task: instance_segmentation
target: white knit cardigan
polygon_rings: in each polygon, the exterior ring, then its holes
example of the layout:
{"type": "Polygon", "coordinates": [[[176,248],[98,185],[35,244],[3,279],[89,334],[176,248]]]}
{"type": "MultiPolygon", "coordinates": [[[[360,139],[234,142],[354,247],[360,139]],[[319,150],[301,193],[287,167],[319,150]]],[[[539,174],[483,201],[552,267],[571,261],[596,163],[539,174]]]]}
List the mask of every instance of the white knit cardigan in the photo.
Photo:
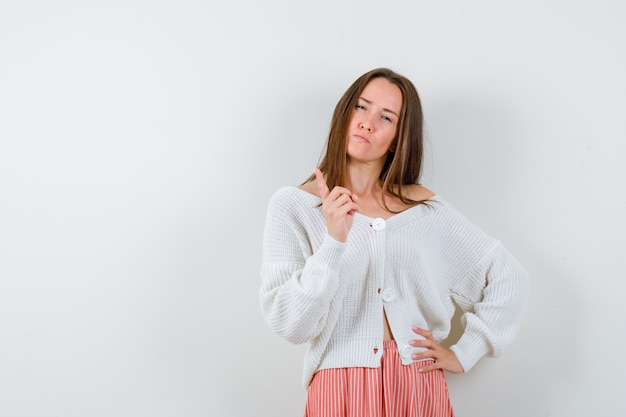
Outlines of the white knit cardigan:
{"type": "Polygon", "coordinates": [[[483,356],[498,356],[514,338],[520,326],[527,299],[528,278],[524,269],[499,242],[484,233],[439,196],[432,197],[426,205],[415,206],[384,220],[356,214],[347,242],[338,242],[328,235],[319,198],[298,188],[290,186],[279,189],[270,199],[264,231],[260,299],[263,314],[271,329],[292,343],[308,343],[302,382],[307,387],[314,373],[320,369],[354,367],[379,368],[382,354],[383,328],[383,307],[404,365],[412,363],[411,355],[419,350],[409,345],[410,340],[420,338],[411,330],[414,325],[431,330],[436,340],[441,341],[449,335],[456,304],[462,311],[463,335],[451,348],[466,372],[483,356]]]}

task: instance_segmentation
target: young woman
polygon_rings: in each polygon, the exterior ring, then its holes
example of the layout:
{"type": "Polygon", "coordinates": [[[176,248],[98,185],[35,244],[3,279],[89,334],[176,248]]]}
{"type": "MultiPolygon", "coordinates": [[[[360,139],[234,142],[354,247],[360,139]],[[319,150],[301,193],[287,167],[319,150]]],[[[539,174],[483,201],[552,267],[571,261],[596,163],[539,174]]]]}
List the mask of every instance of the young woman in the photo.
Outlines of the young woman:
{"type": "Polygon", "coordinates": [[[348,89],[335,107],[325,155],[313,175],[298,187],[288,186],[276,191],[269,204],[263,243],[262,283],[260,296],[263,314],[271,329],[292,343],[308,343],[302,383],[309,389],[305,415],[309,417],[355,417],[454,416],[443,371],[465,373],[483,356],[497,356],[513,339],[521,323],[527,295],[527,273],[499,242],[484,233],[439,196],[419,185],[423,148],[423,117],[418,93],[409,79],[382,67],[362,75],[348,89]],[[462,309],[463,336],[449,349],[440,344],[449,334],[456,307],[462,309]]]}

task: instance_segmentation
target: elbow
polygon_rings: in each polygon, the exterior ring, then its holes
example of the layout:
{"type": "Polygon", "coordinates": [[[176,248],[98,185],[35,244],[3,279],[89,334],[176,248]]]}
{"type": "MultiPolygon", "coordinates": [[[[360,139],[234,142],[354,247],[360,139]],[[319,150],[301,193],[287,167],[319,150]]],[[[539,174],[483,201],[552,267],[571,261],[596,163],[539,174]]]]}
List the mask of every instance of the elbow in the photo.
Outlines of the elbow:
{"type": "Polygon", "coordinates": [[[308,342],[315,338],[317,334],[316,330],[309,323],[305,323],[301,320],[295,319],[291,317],[280,316],[270,314],[266,316],[266,322],[268,323],[270,330],[289,342],[296,345],[303,344],[308,342]]]}
{"type": "Polygon", "coordinates": [[[275,333],[292,344],[301,344],[306,343],[315,338],[319,332],[317,326],[313,325],[310,321],[309,315],[302,311],[297,312],[290,309],[285,309],[281,308],[270,302],[262,306],[263,316],[271,331],[275,333]]]}
{"type": "Polygon", "coordinates": [[[307,343],[314,337],[301,329],[275,325],[274,326],[270,325],[271,330],[277,334],[282,338],[293,344],[297,345],[307,343]]]}

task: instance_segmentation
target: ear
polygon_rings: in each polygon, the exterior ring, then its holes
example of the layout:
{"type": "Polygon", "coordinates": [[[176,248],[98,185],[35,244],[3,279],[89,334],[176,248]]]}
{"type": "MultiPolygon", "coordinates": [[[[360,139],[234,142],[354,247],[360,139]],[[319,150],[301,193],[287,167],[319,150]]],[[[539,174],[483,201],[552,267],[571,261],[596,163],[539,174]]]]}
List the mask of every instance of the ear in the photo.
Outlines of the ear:
{"type": "Polygon", "coordinates": [[[388,152],[394,153],[396,149],[397,140],[394,140],[391,144],[388,150],[388,152]]]}

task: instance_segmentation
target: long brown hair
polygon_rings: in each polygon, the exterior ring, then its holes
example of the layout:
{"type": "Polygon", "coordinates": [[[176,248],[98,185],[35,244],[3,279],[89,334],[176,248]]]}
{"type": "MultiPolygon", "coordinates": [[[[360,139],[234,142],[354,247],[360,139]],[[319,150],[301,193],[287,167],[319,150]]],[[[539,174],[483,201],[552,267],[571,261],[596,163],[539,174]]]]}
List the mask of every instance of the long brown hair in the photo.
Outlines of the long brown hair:
{"type": "MultiPolygon", "coordinates": [[[[383,191],[383,206],[389,210],[385,201],[385,195],[389,195],[399,198],[404,204],[415,205],[423,202],[410,199],[405,194],[405,185],[419,184],[423,161],[423,116],[421,102],[416,89],[412,82],[405,77],[387,68],[378,68],[365,73],[360,77],[348,88],[339,101],[334,110],[324,156],[319,165],[320,170],[324,173],[328,187],[332,190],[336,186],[347,186],[347,139],[348,127],[359,97],[369,82],[376,78],[383,78],[399,88],[403,97],[396,138],[394,140],[395,148],[393,152],[389,152],[380,175],[383,191]]],[[[312,175],[304,183],[312,181],[316,178],[312,175]]]]}

